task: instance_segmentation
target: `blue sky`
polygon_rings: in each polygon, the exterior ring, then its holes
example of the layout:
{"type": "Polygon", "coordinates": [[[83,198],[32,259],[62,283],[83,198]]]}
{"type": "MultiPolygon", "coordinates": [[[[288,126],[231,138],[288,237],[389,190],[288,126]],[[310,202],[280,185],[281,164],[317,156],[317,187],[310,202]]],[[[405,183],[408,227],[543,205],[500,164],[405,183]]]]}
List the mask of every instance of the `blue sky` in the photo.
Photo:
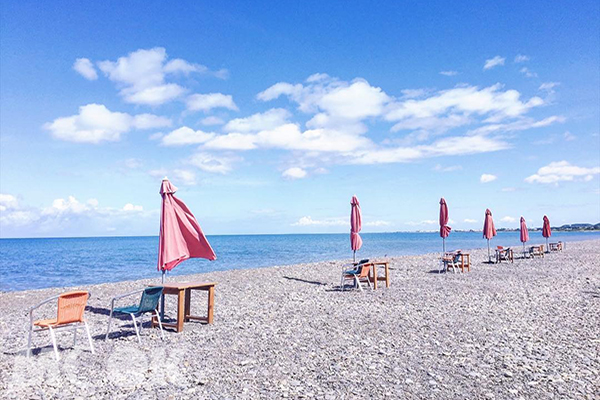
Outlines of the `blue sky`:
{"type": "Polygon", "coordinates": [[[439,198],[446,197],[454,229],[481,229],[485,208],[491,208],[498,227],[516,227],[522,214],[532,226],[541,226],[544,213],[554,224],[600,221],[600,4],[581,0],[566,7],[540,2],[473,5],[469,2],[362,2],[177,2],[21,2],[4,3],[1,15],[0,122],[0,237],[127,235],[158,234],[161,177],[169,176],[207,234],[348,232],[351,195],[356,194],[362,203],[364,231],[436,230],[439,198]]]}

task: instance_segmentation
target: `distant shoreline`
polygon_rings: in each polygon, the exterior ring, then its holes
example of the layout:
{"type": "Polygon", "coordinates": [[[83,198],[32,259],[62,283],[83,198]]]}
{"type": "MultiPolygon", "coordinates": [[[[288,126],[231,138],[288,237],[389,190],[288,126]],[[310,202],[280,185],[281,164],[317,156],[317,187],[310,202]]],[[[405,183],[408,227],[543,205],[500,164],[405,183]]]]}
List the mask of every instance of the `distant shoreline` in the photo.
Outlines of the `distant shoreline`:
{"type": "MultiPolygon", "coordinates": [[[[115,236],[108,235],[104,236],[56,236],[34,237],[0,237],[0,240],[57,239],[85,239],[108,238],[158,238],[158,235],[117,235],[115,236]]],[[[306,232],[304,233],[250,233],[228,234],[206,234],[207,237],[249,236],[280,236],[303,235],[338,235],[347,234],[350,232],[320,232],[314,233],[306,232]]],[[[577,224],[565,225],[558,227],[551,227],[552,232],[600,232],[600,222],[594,225],[590,224],[577,224]]],[[[428,230],[420,230],[410,231],[406,230],[375,232],[361,232],[361,234],[383,234],[406,233],[428,233],[437,232],[437,229],[432,229],[428,230]]],[[[482,232],[481,229],[456,229],[452,232],[464,232],[468,233],[477,232],[482,232]]],[[[498,228],[496,232],[517,232],[521,229],[503,228],[498,228]]],[[[528,231],[533,232],[542,231],[541,227],[529,228],[528,231]]]]}

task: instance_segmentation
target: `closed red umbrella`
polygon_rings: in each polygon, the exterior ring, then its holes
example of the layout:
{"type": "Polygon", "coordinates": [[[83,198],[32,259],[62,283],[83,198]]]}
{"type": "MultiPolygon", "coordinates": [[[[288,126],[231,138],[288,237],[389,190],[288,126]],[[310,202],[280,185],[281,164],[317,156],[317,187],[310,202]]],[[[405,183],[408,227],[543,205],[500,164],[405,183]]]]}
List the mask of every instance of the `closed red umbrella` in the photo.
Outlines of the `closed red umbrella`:
{"type": "Polygon", "coordinates": [[[350,235],[351,247],[353,251],[353,260],[356,261],[356,252],[361,248],[362,244],[362,240],[359,234],[362,227],[361,215],[361,211],[359,201],[356,196],[353,196],[351,200],[351,215],[350,219],[351,229],[350,235]]]}
{"type": "Polygon", "coordinates": [[[445,238],[449,236],[451,229],[447,224],[449,219],[448,214],[448,208],[445,199],[441,197],[440,204],[440,213],[439,217],[440,231],[440,235],[443,239],[443,251],[445,254],[445,238]]]}
{"type": "Polygon", "coordinates": [[[488,209],[486,209],[485,214],[484,224],[483,231],[483,237],[487,239],[488,249],[488,262],[491,262],[490,247],[490,241],[497,233],[494,224],[491,211],[488,209]]]}
{"type": "Polygon", "coordinates": [[[542,234],[546,239],[546,251],[549,251],[548,243],[548,239],[551,235],[551,230],[550,223],[548,217],[544,214],[543,221],[543,227],[542,234]]]}
{"type": "Polygon", "coordinates": [[[525,244],[529,239],[529,235],[528,230],[524,217],[521,216],[520,221],[520,240],[523,244],[523,251],[525,251],[525,244]]]}
{"type": "Polygon", "coordinates": [[[162,182],[160,193],[162,197],[162,207],[159,242],[158,265],[158,270],[163,272],[163,282],[165,272],[171,270],[185,260],[191,258],[204,258],[210,260],[215,260],[216,256],[201,229],[196,219],[186,205],[174,195],[177,189],[166,177],[162,182]]]}

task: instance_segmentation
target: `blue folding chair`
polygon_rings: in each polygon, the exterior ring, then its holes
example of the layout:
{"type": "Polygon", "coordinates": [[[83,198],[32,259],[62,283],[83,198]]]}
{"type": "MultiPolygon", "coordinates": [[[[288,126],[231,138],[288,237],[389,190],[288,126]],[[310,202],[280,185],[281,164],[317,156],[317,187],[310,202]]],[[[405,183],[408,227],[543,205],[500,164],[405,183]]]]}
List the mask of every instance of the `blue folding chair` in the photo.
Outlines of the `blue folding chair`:
{"type": "Polygon", "coordinates": [[[112,318],[114,312],[128,314],[131,316],[137,337],[140,344],[141,342],[136,320],[136,315],[140,320],[140,329],[142,326],[141,318],[143,314],[151,313],[151,317],[156,317],[160,328],[161,336],[164,340],[164,335],[162,325],[158,311],[158,304],[163,291],[163,286],[157,286],[155,287],[150,287],[122,295],[113,298],[111,304],[111,308],[105,340],[108,339],[110,331],[112,318]],[[117,300],[140,293],[141,291],[142,295],[139,305],[134,305],[123,307],[114,307],[117,300]]]}

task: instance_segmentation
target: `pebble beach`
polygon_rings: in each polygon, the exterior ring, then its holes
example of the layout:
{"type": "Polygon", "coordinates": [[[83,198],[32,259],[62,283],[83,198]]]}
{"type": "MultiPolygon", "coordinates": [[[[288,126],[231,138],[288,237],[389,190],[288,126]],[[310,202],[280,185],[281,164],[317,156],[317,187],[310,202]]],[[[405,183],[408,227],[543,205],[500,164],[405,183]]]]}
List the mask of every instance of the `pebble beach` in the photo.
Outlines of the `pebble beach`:
{"type": "MultiPolygon", "coordinates": [[[[62,288],[0,293],[0,397],[8,399],[70,399],[74,398],[153,399],[370,399],[596,399],[600,389],[600,239],[568,243],[565,251],[533,259],[515,259],[514,263],[487,264],[487,249],[469,250],[472,261],[471,273],[437,273],[439,254],[390,258],[391,287],[381,284],[377,291],[340,290],[340,273],[347,260],[254,269],[223,271],[176,277],[172,280],[217,282],[213,324],[186,322],[183,333],[166,332],[162,341],[158,329],[150,329],[147,320],[141,332],[142,344],[138,343],[130,319],[113,320],[113,335],[104,341],[110,302],[114,296],[160,282],[159,273],[155,279],[76,287],[92,292],[85,315],[91,329],[96,354],[91,353],[83,333],[74,348],[71,333],[58,334],[61,361],[56,362],[47,331],[34,336],[35,350],[31,358],[25,358],[28,307],[68,289],[62,288]]],[[[207,298],[202,292],[192,298],[192,312],[204,314],[207,298]]],[[[174,317],[176,305],[169,295],[166,306],[167,314],[174,317]]],[[[35,317],[52,317],[56,309],[52,304],[35,317]]]]}

